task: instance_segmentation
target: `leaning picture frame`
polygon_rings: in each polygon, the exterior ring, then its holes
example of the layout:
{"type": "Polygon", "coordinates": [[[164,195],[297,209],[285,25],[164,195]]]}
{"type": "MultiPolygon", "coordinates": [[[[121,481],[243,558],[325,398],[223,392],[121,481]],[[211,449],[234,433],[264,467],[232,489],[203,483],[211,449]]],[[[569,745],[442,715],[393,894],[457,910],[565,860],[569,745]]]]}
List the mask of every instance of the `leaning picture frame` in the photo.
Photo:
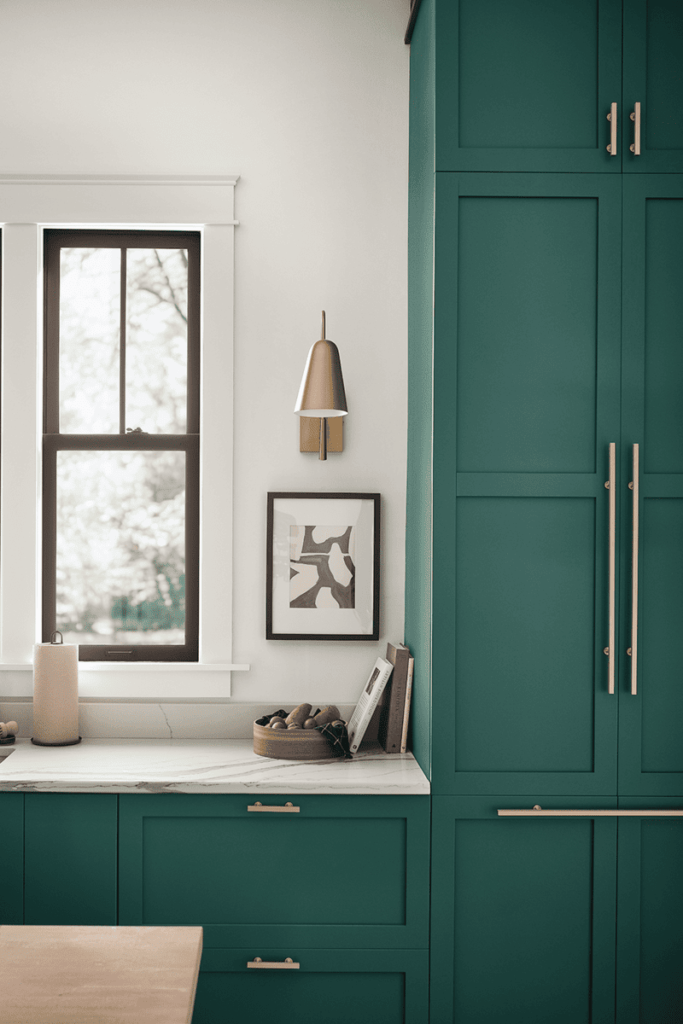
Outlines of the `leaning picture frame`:
{"type": "Polygon", "coordinates": [[[380,493],[268,492],[267,502],[266,638],[275,640],[379,640],[380,560],[380,493]]]}

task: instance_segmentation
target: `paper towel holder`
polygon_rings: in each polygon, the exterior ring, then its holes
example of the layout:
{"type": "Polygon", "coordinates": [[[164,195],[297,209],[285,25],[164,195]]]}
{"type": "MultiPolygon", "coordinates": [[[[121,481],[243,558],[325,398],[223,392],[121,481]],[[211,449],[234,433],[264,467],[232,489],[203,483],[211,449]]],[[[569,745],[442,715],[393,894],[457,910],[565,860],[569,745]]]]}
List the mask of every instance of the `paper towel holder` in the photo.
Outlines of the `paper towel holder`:
{"type": "MultiPolygon", "coordinates": [[[[36,745],[54,747],[80,744],[82,738],[79,734],[76,739],[53,741],[39,740],[32,736],[30,742],[36,745]]],[[[56,630],[51,633],[49,644],[43,646],[65,646],[63,640],[63,635],[61,631],[56,630]]],[[[34,695],[34,708],[35,706],[35,693],[34,695]]],[[[76,692],[76,702],[78,700],[76,692]]]]}

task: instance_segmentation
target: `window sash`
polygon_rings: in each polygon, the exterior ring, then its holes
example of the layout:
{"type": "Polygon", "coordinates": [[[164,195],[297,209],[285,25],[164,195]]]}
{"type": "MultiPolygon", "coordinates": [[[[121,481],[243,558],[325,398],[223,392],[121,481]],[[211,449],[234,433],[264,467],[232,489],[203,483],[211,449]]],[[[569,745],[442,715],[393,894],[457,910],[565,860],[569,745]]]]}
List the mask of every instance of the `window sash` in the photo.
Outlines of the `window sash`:
{"type": "MultiPolygon", "coordinates": [[[[138,231],[46,230],[44,241],[45,264],[44,285],[44,433],[49,434],[59,433],[59,412],[60,390],[59,386],[60,274],[60,248],[105,248],[121,250],[140,248],[182,248],[188,250],[187,384],[187,433],[199,433],[200,355],[200,241],[198,233],[138,231]]],[[[120,394],[120,433],[125,433],[123,408],[125,403],[125,374],[126,278],[121,281],[120,340],[121,351],[120,394]]],[[[122,275],[125,275],[125,260],[122,260],[122,275]]]]}

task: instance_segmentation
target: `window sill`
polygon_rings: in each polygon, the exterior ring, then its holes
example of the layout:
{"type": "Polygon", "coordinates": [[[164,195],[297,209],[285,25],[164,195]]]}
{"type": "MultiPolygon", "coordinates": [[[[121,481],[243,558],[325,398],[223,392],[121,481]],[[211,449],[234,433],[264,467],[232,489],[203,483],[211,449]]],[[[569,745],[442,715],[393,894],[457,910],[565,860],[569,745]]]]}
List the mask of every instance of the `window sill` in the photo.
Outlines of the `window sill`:
{"type": "MultiPolygon", "coordinates": [[[[79,662],[79,673],[84,672],[115,671],[130,670],[148,672],[162,672],[166,673],[187,671],[198,672],[220,672],[247,671],[251,668],[249,664],[231,664],[227,663],[211,664],[202,664],[194,662],[87,662],[79,662]]],[[[33,663],[23,664],[0,664],[0,672],[11,671],[33,671],[33,663]]]]}

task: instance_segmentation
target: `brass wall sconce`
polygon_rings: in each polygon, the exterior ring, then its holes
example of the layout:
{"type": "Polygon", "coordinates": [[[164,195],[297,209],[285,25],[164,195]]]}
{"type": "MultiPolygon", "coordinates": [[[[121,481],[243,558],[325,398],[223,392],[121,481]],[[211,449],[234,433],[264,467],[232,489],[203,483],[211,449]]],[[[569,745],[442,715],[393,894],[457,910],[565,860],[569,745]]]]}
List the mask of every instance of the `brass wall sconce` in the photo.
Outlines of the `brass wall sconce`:
{"type": "Polygon", "coordinates": [[[326,460],[328,451],[343,451],[342,418],[348,413],[339,353],[335,343],[326,338],[326,314],[322,311],[322,336],[310,349],[294,411],[301,417],[300,434],[300,451],[319,451],[319,460],[326,460]]]}

